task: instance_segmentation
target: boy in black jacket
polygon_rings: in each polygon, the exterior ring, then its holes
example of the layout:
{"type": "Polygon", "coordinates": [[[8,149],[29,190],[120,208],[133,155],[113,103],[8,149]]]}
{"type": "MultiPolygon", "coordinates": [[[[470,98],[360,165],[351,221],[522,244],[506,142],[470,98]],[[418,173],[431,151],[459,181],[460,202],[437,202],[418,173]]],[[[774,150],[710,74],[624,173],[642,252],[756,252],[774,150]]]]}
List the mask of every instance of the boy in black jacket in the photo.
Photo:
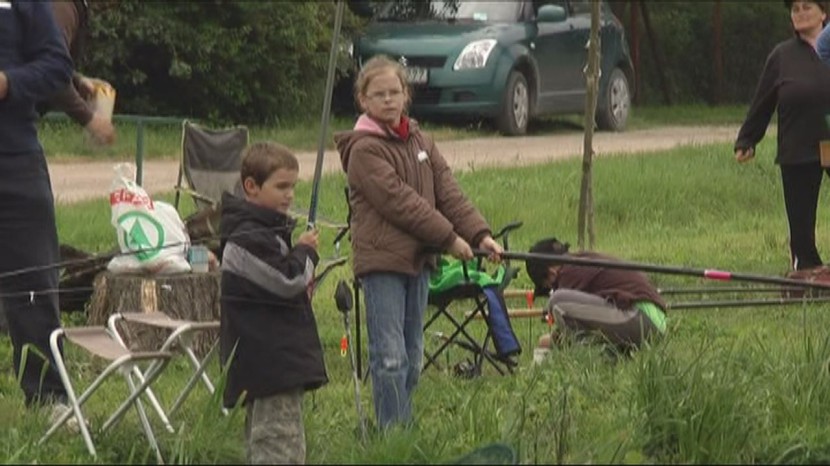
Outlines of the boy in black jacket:
{"type": "Polygon", "coordinates": [[[311,305],[310,289],[318,256],[318,235],[316,231],[306,231],[299,236],[296,246],[292,247],[291,235],[296,223],[286,214],[293,200],[299,169],[297,158],[286,147],[265,141],[248,146],[243,158],[241,176],[245,200],[225,193],[222,200],[222,217],[220,227],[222,237],[220,354],[223,364],[228,367],[227,384],[224,393],[224,406],[231,407],[242,401],[246,407],[246,439],[248,458],[250,464],[305,463],[305,440],[301,407],[304,392],[318,388],[327,382],[322,350],[311,305]]]}

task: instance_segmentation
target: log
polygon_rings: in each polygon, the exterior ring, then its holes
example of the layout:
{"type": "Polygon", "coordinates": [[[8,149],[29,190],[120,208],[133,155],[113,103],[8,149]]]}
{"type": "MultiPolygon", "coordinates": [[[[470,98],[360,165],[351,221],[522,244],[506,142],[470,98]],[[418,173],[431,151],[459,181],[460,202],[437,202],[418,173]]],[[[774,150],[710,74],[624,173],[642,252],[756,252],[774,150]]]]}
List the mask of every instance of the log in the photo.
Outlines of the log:
{"type": "MultiPolygon", "coordinates": [[[[90,300],[88,310],[88,325],[105,325],[111,314],[118,312],[145,312],[162,311],[173,318],[200,321],[220,320],[220,272],[196,273],[186,273],[169,275],[117,274],[106,271],[95,277],[94,284],[94,291],[90,300]]],[[[158,349],[169,335],[169,331],[150,328],[139,324],[121,322],[119,331],[125,338],[125,343],[133,350],[147,350],[158,349]]],[[[191,345],[198,356],[204,356],[218,336],[216,331],[207,331],[194,334],[191,345]]]]}

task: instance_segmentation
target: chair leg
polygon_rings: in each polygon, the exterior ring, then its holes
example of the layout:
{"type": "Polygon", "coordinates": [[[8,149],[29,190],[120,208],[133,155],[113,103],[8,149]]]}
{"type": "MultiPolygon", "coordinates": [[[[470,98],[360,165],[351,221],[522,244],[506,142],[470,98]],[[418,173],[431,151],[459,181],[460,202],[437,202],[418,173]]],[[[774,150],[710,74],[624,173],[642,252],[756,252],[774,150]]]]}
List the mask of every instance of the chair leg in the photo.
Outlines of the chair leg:
{"type": "MultiPolygon", "coordinates": [[[[215,388],[206,373],[207,365],[215,353],[218,347],[218,338],[213,344],[204,358],[200,361],[189,345],[182,345],[184,351],[187,355],[194,370],[193,374],[188,381],[185,387],[174,402],[170,410],[171,417],[177,411],[195,386],[200,377],[207,389],[212,396],[215,392],[215,388]]],[[[223,414],[228,415],[228,410],[223,407],[222,410],[223,414]]]]}
{"type": "MultiPolygon", "coordinates": [[[[170,433],[175,433],[175,429],[157,398],[151,388],[149,387],[145,390],[145,394],[162,422],[166,430],[170,433]]],[[[131,371],[133,375],[139,380],[139,383],[143,383],[145,379],[144,375],[138,367],[134,365],[131,371]]]]}
{"type": "MultiPolygon", "coordinates": [[[[80,408],[82,403],[85,402],[88,395],[81,397],[80,401],[76,396],[58,344],[59,339],[63,334],[63,329],[57,329],[50,335],[50,346],[56,366],[59,372],[62,382],[67,393],[67,397],[71,405],[72,411],[68,411],[61,416],[47,431],[37,444],[40,445],[47,441],[69,418],[73,413],[78,422],[80,431],[89,452],[93,457],[97,457],[97,453],[84,417],[80,408]]],[[[95,383],[92,387],[98,387],[95,383]]]]}
{"type": "MultiPolygon", "coordinates": [[[[159,464],[164,464],[164,460],[159,447],[153,431],[148,419],[140,398],[136,397],[134,404],[138,414],[145,434],[151,447],[154,451],[159,464]]],[[[130,372],[126,371],[124,374],[126,381],[130,389],[131,393],[136,393],[137,389],[130,372]]]]}
{"type": "Polygon", "coordinates": [[[156,379],[167,365],[169,359],[164,359],[160,361],[155,361],[146,372],[143,379],[137,389],[132,391],[130,395],[109,418],[104,424],[101,429],[102,432],[106,431],[120,419],[126,411],[143,393],[156,379]]]}
{"type": "MultiPolygon", "coordinates": [[[[166,430],[171,433],[176,432],[168,417],[154,393],[151,387],[146,388],[146,395],[164,425],[166,430]]],[[[123,317],[118,313],[117,313],[110,316],[108,320],[108,328],[111,335],[120,345],[126,348],[127,346],[117,329],[117,322],[123,320],[123,317]]],[[[140,382],[144,382],[144,376],[140,369],[135,365],[133,365],[132,372],[137,377],[140,382]]]]}

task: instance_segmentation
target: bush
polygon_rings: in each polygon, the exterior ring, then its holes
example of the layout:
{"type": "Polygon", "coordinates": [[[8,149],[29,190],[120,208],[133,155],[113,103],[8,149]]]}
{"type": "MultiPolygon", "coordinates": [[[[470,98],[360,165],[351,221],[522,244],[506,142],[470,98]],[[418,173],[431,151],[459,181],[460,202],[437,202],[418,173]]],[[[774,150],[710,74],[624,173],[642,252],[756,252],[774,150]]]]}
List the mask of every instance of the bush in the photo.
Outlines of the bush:
{"type": "MultiPolygon", "coordinates": [[[[211,2],[144,2],[137,0],[123,0],[118,2],[91,2],[90,32],[83,69],[87,74],[100,76],[111,81],[118,91],[118,112],[123,113],[160,114],[194,117],[219,122],[270,124],[283,120],[319,113],[322,104],[327,65],[333,29],[334,2],[240,2],[215,0],[211,2]]],[[[344,36],[359,26],[356,18],[349,13],[344,22],[344,36]]],[[[338,66],[344,71],[349,65],[348,56],[344,53],[338,66]]]]}

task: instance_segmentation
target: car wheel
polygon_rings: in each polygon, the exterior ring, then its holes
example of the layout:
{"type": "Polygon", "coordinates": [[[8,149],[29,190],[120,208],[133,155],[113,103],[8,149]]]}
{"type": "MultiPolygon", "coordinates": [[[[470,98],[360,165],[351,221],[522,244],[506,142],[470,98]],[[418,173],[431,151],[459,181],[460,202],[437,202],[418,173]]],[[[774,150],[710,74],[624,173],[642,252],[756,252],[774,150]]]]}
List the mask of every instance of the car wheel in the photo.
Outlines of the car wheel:
{"type": "Polygon", "coordinates": [[[506,135],[520,135],[526,133],[530,114],[530,97],[527,82],[524,76],[520,72],[514,71],[508,76],[507,84],[503,98],[503,102],[501,114],[496,118],[496,125],[500,132],[506,135]]]}
{"type": "Polygon", "coordinates": [[[624,72],[619,68],[615,68],[611,73],[604,93],[598,103],[597,124],[601,130],[618,131],[624,131],[630,112],[631,98],[627,79],[624,72]]]}

